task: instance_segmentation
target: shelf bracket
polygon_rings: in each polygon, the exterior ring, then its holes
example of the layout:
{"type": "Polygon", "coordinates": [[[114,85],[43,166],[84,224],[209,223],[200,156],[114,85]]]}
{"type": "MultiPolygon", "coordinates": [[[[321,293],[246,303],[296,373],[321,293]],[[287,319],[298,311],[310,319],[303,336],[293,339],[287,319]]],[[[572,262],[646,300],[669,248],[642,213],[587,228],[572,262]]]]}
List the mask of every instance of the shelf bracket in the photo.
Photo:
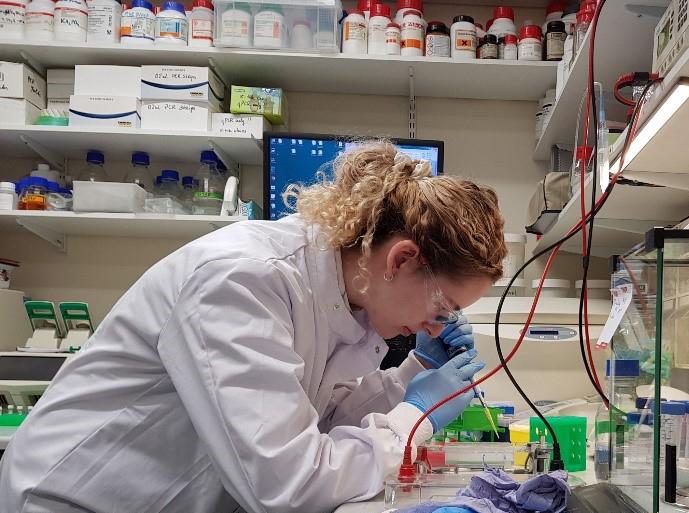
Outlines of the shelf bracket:
{"type": "Polygon", "coordinates": [[[40,225],[32,220],[25,218],[18,218],[17,223],[21,226],[35,235],[55,246],[61,253],[67,253],[66,244],[66,235],[40,225]]]}
{"type": "Polygon", "coordinates": [[[415,87],[415,83],[414,68],[410,66],[408,70],[409,82],[409,139],[416,139],[416,110],[415,87]]]}
{"type": "Polygon", "coordinates": [[[63,157],[53,150],[37,142],[25,135],[20,135],[20,140],[25,144],[33,151],[55,168],[61,171],[65,172],[65,161],[63,157]]]}

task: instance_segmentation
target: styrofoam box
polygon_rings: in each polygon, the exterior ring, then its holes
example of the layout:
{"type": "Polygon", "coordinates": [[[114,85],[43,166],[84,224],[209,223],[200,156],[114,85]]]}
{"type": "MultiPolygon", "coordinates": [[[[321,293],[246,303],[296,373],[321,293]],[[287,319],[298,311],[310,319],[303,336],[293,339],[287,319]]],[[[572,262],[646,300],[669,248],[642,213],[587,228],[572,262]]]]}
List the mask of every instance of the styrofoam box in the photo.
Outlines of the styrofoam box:
{"type": "Polygon", "coordinates": [[[272,129],[270,124],[262,115],[237,115],[229,113],[214,113],[212,116],[212,131],[222,134],[231,135],[238,138],[246,138],[263,139],[263,133],[272,129]]]}
{"type": "Polygon", "coordinates": [[[5,98],[26,99],[41,109],[46,107],[46,83],[45,79],[25,64],[0,61],[0,97],[5,98]]]}
{"type": "Polygon", "coordinates": [[[112,96],[131,97],[136,98],[140,97],[141,68],[130,66],[90,65],[76,65],[75,70],[74,95],[93,95],[112,96]]]}
{"type": "Polygon", "coordinates": [[[55,98],[56,99],[67,99],[74,94],[74,84],[57,84],[48,82],[47,87],[47,94],[48,100],[55,98]]]}
{"type": "Polygon", "coordinates": [[[75,80],[75,69],[47,69],[47,80],[48,84],[74,84],[75,80]]]}
{"type": "Polygon", "coordinates": [[[137,185],[132,183],[73,181],[73,211],[78,212],[138,213],[144,211],[146,193],[144,189],[137,185]]]}
{"type": "Polygon", "coordinates": [[[211,69],[207,67],[179,66],[141,66],[141,89],[140,93],[143,100],[181,100],[198,102],[200,101],[213,103],[218,110],[228,105],[228,93],[225,85],[218,75],[211,69]]]}
{"type": "Polygon", "coordinates": [[[69,126],[89,126],[129,128],[140,128],[140,100],[132,97],[104,96],[84,96],[74,95],[70,97],[69,112],[69,126]]]}
{"type": "Polygon", "coordinates": [[[4,98],[0,98],[0,124],[5,125],[13,124],[24,125],[32,125],[40,115],[41,110],[30,102],[24,99],[4,98]]]}
{"type": "Polygon", "coordinates": [[[141,111],[141,129],[177,130],[210,131],[211,115],[215,110],[212,104],[204,102],[161,101],[152,100],[143,100],[141,111]]]}

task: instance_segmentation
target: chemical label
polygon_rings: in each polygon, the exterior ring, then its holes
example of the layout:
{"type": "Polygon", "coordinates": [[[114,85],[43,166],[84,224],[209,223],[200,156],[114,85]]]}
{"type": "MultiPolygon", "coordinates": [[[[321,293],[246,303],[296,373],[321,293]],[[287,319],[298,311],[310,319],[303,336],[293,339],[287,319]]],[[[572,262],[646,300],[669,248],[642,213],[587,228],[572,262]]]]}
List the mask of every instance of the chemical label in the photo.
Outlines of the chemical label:
{"type": "Polygon", "coordinates": [[[455,50],[463,51],[468,52],[475,52],[476,48],[476,42],[474,33],[468,30],[458,29],[455,32],[454,42],[455,50]]]}
{"type": "Polygon", "coordinates": [[[55,30],[73,33],[83,32],[87,31],[88,15],[86,11],[79,9],[67,7],[55,7],[55,30]]]}
{"type": "Polygon", "coordinates": [[[223,195],[217,192],[203,192],[199,191],[194,193],[194,197],[195,199],[204,200],[202,199],[218,200],[223,201],[223,195]]]}
{"type": "Polygon", "coordinates": [[[152,40],[154,39],[155,25],[155,16],[151,13],[147,14],[136,12],[136,9],[129,9],[122,14],[121,21],[120,35],[123,37],[139,38],[152,40]]]}
{"type": "Polygon", "coordinates": [[[367,37],[366,23],[352,21],[348,21],[344,23],[343,35],[343,39],[349,41],[355,40],[360,41],[366,41],[367,37]]]}
{"type": "Polygon", "coordinates": [[[225,17],[222,21],[222,33],[221,37],[226,38],[231,38],[235,37],[240,38],[247,37],[249,33],[249,23],[245,21],[229,18],[231,19],[225,19],[225,17]]]}
{"type": "Polygon", "coordinates": [[[400,39],[401,37],[399,32],[397,31],[386,31],[386,41],[385,39],[386,44],[396,45],[400,45],[400,39]]]}
{"type": "Polygon", "coordinates": [[[90,6],[88,16],[88,32],[89,36],[101,36],[110,39],[115,40],[115,17],[120,15],[113,6],[98,5],[96,6],[90,6]]]}
{"type": "Polygon", "coordinates": [[[607,347],[615,334],[620,323],[631,303],[633,298],[633,286],[630,284],[622,284],[612,289],[612,307],[609,316],[596,344],[596,348],[601,349],[607,347]]]}
{"type": "Polygon", "coordinates": [[[25,22],[25,5],[17,2],[2,1],[4,2],[0,2],[0,32],[5,30],[12,31],[21,30],[21,28],[25,22]]]}
{"type": "Polygon", "coordinates": [[[426,35],[426,55],[430,57],[450,57],[450,38],[446,35],[431,35],[426,35]]]}
{"type": "Polygon", "coordinates": [[[532,60],[541,60],[542,52],[542,42],[535,40],[532,42],[524,41],[520,41],[518,49],[518,55],[519,59],[532,60]]]}
{"type": "Polygon", "coordinates": [[[156,25],[156,31],[155,35],[156,39],[161,38],[165,38],[178,39],[186,41],[188,36],[188,23],[186,19],[170,18],[158,18],[156,25]]]}
{"type": "Polygon", "coordinates": [[[564,54],[564,43],[566,39],[566,33],[561,33],[556,32],[552,33],[548,33],[546,36],[546,60],[557,59],[561,59],[564,54]]]}
{"type": "Polygon", "coordinates": [[[480,59],[496,59],[498,56],[498,52],[497,45],[493,44],[484,44],[480,49],[480,59]]]}
{"type": "Polygon", "coordinates": [[[209,20],[193,19],[191,22],[191,39],[213,40],[212,27],[212,22],[209,20]]]}
{"type": "Polygon", "coordinates": [[[53,32],[54,22],[54,14],[47,12],[31,12],[26,14],[26,31],[34,31],[53,32]]]}
{"type": "Polygon", "coordinates": [[[255,19],[255,31],[254,36],[258,38],[271,38],[279,41],[282,37],[282,24],[273,20],[269,20],[255,19]]]}

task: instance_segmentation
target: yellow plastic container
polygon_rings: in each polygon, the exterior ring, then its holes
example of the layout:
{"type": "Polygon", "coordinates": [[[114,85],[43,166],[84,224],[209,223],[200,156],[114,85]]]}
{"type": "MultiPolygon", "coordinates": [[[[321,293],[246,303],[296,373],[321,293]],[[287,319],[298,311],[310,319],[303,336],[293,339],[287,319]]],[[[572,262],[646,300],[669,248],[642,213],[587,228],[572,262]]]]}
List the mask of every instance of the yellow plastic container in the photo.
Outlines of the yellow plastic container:
{"type": "Polygon", "coordinates": [[[515,468],[523,468],[525,467],[528,455],[527,445],[529,441],[530,433],[530,429],[528,425],[522,425],[514,424],[509,426],[510,437],[510,441],[513,447],[514,463],[515,468]]]}

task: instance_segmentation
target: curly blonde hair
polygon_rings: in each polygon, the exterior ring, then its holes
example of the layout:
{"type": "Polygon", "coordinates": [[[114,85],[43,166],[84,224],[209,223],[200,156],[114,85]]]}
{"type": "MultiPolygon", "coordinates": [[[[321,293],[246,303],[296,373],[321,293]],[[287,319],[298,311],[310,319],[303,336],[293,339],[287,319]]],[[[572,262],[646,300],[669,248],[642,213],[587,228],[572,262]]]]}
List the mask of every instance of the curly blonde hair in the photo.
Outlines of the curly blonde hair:
{"type": "Polygon", "coordinates": [[[504,221],[499,210],[497,197],[494,191],[453,176],[432,176],[429,162],[413,160],[385,140],[362,145],[339,156],[334,163],[335,179],[329,182],[322,174],[322,181],[310,186],[290,185],[282,196],[286,204],[295,206],[298,213],[310,224],[317,224],[334,248],[347,248],[359,245],[362,252],[358,262],[365,284],[363,290],[367,289],[368,275],[366,268],[373,247],[396,234],[401,234],[416,242],[424,258],[433,271],[450,277],[475,276],[487,276],[494,281],[502,277],[502,260],[508,255],[503,233],[504,221]]]}

